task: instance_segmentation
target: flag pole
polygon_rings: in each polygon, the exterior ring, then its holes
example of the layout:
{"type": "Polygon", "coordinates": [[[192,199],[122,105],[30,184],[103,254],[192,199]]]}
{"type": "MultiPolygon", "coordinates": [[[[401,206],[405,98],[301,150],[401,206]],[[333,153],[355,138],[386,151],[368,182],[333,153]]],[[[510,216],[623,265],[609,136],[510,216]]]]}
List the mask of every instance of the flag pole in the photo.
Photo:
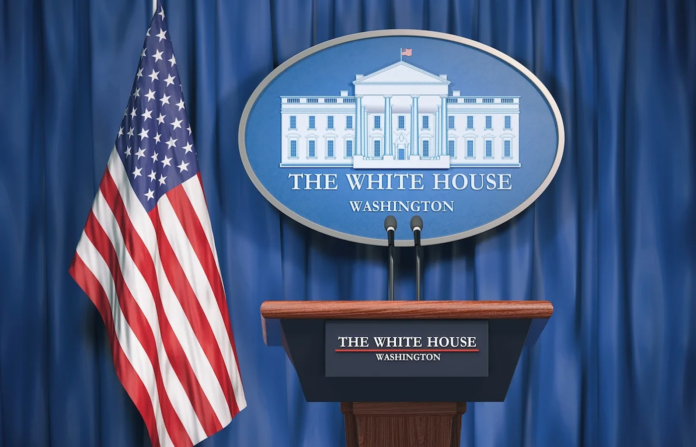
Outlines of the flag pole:
{"type": "Polygon", "coordinates": [[[403,59],[403,48],[400,48],[400,61],[404,60],[403,59]]]}
{"type": "Polygon", "coordinates": [[[157,0],[152,0],[152,16],[153,18],[156,13],[157,3],[157,0]]]}

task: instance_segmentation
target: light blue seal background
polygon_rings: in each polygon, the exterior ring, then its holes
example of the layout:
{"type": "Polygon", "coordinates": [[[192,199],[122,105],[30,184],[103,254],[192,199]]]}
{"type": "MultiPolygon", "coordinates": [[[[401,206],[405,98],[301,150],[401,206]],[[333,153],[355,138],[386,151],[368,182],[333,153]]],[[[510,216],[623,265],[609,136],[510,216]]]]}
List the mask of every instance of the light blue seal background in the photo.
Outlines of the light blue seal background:
{"type": "Polygon", "coordinates": [[[271,81],[257,98],[246,121],[245,148],[250,167],[260,182],[274,198],[291,211],[318,225],[356,237],[384,239],[383,219],[392,213],[400,223],[396,233],[396,240],[410,241],[413,237],[408,224],[413,214],[420,214],[424,221],[423,239],[441,238],[469,231],[498,219],[518,207],[540,187],[552,169],[558,146],[558,128],[553,112],[545,97],[530,79],[505,61],[479,49],[460,43],[428,37],[404,36],[383,36],[352,41],[326,48],[296,62],[271,81]],[[413,57],[404,57],[404,61],[434,74],[448,74],[450,92],[460,90],[462,96],[520,96],[520,168],[454,168],[447,170],[354,170],[350,168],[280,168],[281,148],[281,96],[338,96],[340,90],[348,90],[351,96],[354,92],[352,82],[357,74],[367,75],[399,61],[399,48],[413,48],[413,57]],[[465,190],[432,190],[433,173],[496,174],[512,174],[512,190],[472,190],[471,185],[465,190]],[[345,173],[418,173],[423,174],[424,190],[351,190],[345,173]],[[454,212],[391,213],[387,212],[354,212],[348,202],[352,200],[403,200],[454,201],[454,212]],[[293,180],[287,177],[289,173],[338,174],[337,190],[292,190],[293,180]]]}

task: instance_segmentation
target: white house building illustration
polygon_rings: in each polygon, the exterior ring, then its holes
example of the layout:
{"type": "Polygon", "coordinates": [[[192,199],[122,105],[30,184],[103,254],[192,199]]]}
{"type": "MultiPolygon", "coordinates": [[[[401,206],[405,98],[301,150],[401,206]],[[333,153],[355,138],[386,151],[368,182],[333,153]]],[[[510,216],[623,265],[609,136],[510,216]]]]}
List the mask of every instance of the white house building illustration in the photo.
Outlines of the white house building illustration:
{"type": "Polygon", "coordinates": [[[505,96],[463,96],[455,89],[450,96],[447,75],[435,75],[403,61],[399,61],[369,75],[355,75],[354,96],[349,96],[348,91],[340,91],[340,96],[281,96],[282,146],[281,167],[351,167],[357,169],[446,169],[460,167],[519,167],[519,97],[505,96]]]}

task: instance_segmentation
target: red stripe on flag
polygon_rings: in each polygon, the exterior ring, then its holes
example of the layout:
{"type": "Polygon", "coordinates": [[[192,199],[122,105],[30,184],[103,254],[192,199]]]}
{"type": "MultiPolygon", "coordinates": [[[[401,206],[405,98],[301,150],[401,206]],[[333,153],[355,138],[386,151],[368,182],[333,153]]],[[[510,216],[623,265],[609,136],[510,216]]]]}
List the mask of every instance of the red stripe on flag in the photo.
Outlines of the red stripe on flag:
{"type": "Polygon", "coordinates": [[[123,277],[116,252],[108,237],[92,212],[91,211],[84,231],[108,266],[115,285],[119,303],[125,317],[149,358],[155,375],[160,405],[165,425],[172,441],[176,447],[189,447],[193,445],[181,421],[175,411],[168,396],[164,386],[159,366],[158,355],[154,335],[148,322],[127,286],[123,277]]]}
{"type": "MultiPolygon", "coordinates": [[[[156,207],[149,213],[156,231],[159,252],[165,272],[172,288],[184,311],[212,367],[233,416],[238,412],[237,404],[229,375],[227,371],[225,362],[210,324],[181,266],[161,225],[158,208],[156,207]]],[[[177,187],[167,193],[168,198],[172,191],[182,189],[177,187]]]]}
{"type": "Polygon", "coordinates": [[[170,202],[205,272],[213,291],[227,331],[236,361],[237,356],[226,299],[221,277],[212,251],[213,249],[208,241],[207,237],[187,194],[183,188],[175,188],[167,193],[170,202]]]}
{"type": "Polygon", "coordinates": [[[126,356],[116,335],[113,318],[109,301],[105,291],[97,279],[76,253],[69,271],[74,279],[88,296],[97,308],[105,324],[110,345],[114,364],[117,375],[145,422],[150,438],[153,447],[160,447],[155,414],[149,394],[141,379],[126,356]]]}
{"type": "Polygon", "coordinates": [[[205,234],[204,230],[186,193],[183,188],[175,188],[167,193],[170,202],[193,248],[196,253],[203,268],[213,291],[224,322],[231,341],[233,342],[233,337],[227,304],[220,274],[212,252],[212,249],[205,234]]]}
{"type": "MultiPolygon", "coordinates": [[[[157,312],[163,343],[170,362],[191,403],[206,434],[210,436],[223,428],[202,388],[188,359],[165,314],[161,300],[155,266],[148,250],[132,223],[115,183],[107,171],[100,187],[102,194],[113,213],[125,241],[126,247],[138,269],[143,276],[152,294],[157,312]]],[[[196,334],[200,343],[205,349],[206,343],[196,334]]]]}

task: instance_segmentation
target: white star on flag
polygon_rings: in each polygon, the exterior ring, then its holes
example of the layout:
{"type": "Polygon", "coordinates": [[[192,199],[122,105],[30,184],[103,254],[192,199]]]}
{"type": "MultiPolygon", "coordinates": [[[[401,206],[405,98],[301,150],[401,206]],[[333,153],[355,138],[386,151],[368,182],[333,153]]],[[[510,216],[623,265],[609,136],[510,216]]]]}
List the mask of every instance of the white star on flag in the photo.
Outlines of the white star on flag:
{"type": "Polygon", "coordinates": [[[174,138],[170,137],[169,141],[168,141],[164,144],[167,144],[168,148],[169,149],[170,149],[175,146],[176,146],[177,139],[172,139],[174,138]]]}

